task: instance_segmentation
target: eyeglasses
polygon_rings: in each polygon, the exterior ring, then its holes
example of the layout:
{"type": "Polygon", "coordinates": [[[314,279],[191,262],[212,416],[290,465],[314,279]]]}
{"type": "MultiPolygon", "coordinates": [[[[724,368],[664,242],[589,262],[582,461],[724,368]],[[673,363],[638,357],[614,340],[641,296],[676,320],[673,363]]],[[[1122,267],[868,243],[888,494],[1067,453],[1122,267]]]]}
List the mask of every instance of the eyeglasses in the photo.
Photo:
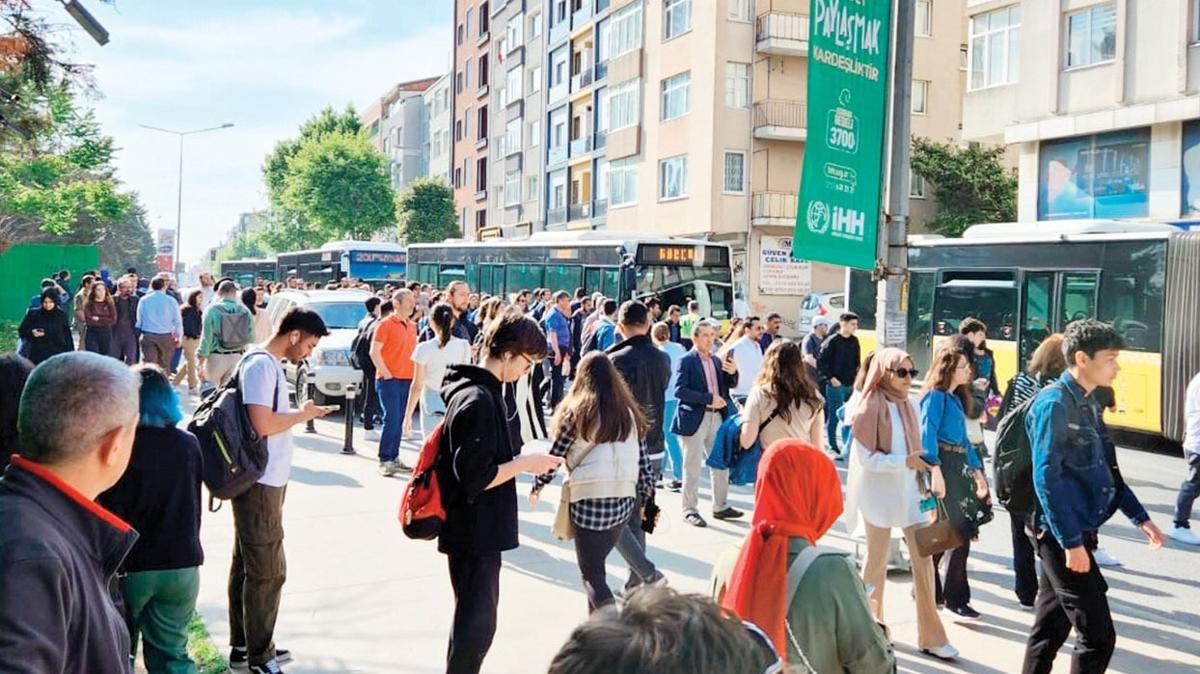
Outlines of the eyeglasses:
{"type": "Polygon", "coordinates": [[[889,369],[888,371],[901,378],[915,378],[919,374],[919,370],[915,368],[911,369],[899,368],[889,369]]]}

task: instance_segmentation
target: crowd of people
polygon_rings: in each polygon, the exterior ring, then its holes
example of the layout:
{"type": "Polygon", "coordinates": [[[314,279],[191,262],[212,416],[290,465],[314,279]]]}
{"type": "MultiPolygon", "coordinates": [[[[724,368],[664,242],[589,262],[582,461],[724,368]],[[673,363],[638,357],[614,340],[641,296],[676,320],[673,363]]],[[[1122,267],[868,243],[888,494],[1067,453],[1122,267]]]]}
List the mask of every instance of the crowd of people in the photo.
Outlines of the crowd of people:
{"type": "MultiPolygon", "coordinates": [[[[1016,600],[1034,613],[1023,672],[1048,672],[1059,647],[1076,628],[1075,669],[1100,673],[1113,653],[1115,634],[1096,553],[1098,528],[1120,508],[1156,547],[1164,538],[1122,478],[1096,393],[1113,384],[1122,338],[1107,324],[1081,319],[1044,341],[999,406],[994,357],[986,344],[987,325],[968,317],[934,354],[918,397],[910,393],[919,373],[910,355],[894,347],[863,354],[851,312],[831,321],[820,316],[800,343],[780,337],[780,315],[735,317],[726,323],[702,316],[699,303],[666,307],[654,296],[620,302],[602,294],[540,288],[498,298],[475,292],[461,280],[440,290],[420,283],[378,288],[346,279],[320,288],[372,289],[352,352],[366,385],[355,412],[378,449],[379,474],[389,478],[411,470],[399,459],[404,438],[428,437],[441,424],[436,472],[446,513],[436,546],[446,557],[455,603],[445,671],[479,672],[497,631],[501,554],[518,547],[518,474],[530,474],[529,502],[537,508],[543,488],[565,471],[554,533],[574,546],[589,619],[572,634],[549,668],[556,674],[601,672],[609,661],[636,663],[629,671],[750,672],[892,672],[897,667],[882,602],[896,535],[905,539],[910,555],[920,650],[932,658],[956,659],[939,610],[967,619],[984,618],[971,605],[968,563],[972,542],[994,515],[983,430],[998,417],[1021,412],[1031,451],[1033,504],[1026,513],[1010,510],[1016,600]],[[711,598],[672,592],[646,541],[659,519],[658,490],[680,492],[682,521],[705,528],[699,500],[703,468],[708,467],[713,519],[744,518],[729,500],[730,471],[708,465],[719,431],[735,421],[741,448],[760,447],[750,531],[740,545],[714,561],[711,598]],[[867,546],[862,568],[819,542],[838,520],[867,546]],[[940,519],[949,522],[959,544],[923,555],[919,531],[940,519]],[[617,590],[608,587],[604,563],[615,548],[630,568],[627,582],[617,590]],[[836,462],[848,469],[844,499],[836,462]]],[[[281,362],[302,362],[328,331],[319,314],[295,307],[270,326],[263,307],[282,288],[311,288],[298,278],[241,289],[233,280],[202,276],[200,287],[179,292],[169,274],[142,279],[132,272],[119,278],[88,273],[72,296],[69,274],[47,279],[20,326],[20,354],[0,357],[0,456],[13,458],[0,482],[0,662],[18,657],[34,671],[127,671],[140,645],[148,672],[194,672],[184,646],[199,584],[202,463],[197,439],[184,430],[180,394],[237,382],[253,430],[266,439],[267,466],[259,482],[233,500],[234,550],[228,586],[232,666],[257,673],[277,673],[293,656],[273,639],[286,572],[282,513],[294,451],[291,429],[335,409],[308,401],[293,409],[281,362]],[[52,408],[72,411],[52,419],[40,411],[52,408]],[[119,578],[116,598],[103,590],[119,578]]],[[[1200,382],[1199,375],[1188,391],[1189,476],[1181,488],[1172,537],[1200,544],[1189,528],[1192,501],[1200,494],[1200,382]]]]}

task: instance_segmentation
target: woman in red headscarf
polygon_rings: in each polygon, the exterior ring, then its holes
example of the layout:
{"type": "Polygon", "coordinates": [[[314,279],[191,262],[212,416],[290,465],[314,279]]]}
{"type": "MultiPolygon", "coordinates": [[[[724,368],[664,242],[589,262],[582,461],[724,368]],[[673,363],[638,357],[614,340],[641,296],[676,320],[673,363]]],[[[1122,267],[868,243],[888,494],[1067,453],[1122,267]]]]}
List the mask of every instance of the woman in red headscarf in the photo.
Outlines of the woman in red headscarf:
{"type": "Polygon", "coordinates": [[[726,582],[719,578],[714,585],[721,604],[767,632],[781,658],[807,672],[894,672],[895,660],[889,642],[869,612],[863,586],[846,554],[814,548],[817,540],[825,534],[842,513],[841,483],[830,456],[807,442],[789,438],[776,441],[764,453],[758,470],[752,526],[726,582]],[[797,577],[801,579],[793,594],[787,592],[797,577]]]}

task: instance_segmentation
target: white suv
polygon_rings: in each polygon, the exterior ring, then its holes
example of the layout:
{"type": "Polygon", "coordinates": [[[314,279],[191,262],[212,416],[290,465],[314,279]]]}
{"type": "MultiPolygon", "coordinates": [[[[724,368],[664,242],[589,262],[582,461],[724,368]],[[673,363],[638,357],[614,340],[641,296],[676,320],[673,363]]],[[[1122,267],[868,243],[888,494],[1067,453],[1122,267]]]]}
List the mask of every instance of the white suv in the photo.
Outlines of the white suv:
{"type": "Polygon", "coordinates": [[[836,322],[841,314],[846,312],[845,293],[840,291],[822,292],[809,294],[804,300],[801,306],[798,329],[801,335],[807,334],[811,329],[813,319],[819,316],[825,316],[836,322]]]}
{"type": "Polygon", "coordinates": [[[283,362],[290,393],[294,393],[297,405],[301,405],[308,396],[307,380],[310,373],[316,377],[313,398],[317,404],[325,404],[327,398],[342,398],[349,384],[362,385],[362,371],[353,368],[350,361],[351,347],[359,323],[366,315],[365,301],[372,295],[364,291],[344,289],[333,291],[320,290],[312,291],[285,290],[271,297],[266,310],[273,328],[277,327],[285,314],[295,306],[313,310],[322,317],[330,334],[320,340],[307,359],[300,363],[283,362]]]}

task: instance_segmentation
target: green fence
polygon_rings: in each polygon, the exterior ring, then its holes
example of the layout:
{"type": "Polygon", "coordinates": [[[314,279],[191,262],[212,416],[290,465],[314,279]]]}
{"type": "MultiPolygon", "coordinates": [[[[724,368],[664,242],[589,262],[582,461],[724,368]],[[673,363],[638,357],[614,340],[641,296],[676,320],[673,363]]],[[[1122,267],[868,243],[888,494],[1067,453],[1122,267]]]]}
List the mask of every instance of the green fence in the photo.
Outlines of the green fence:
{"type": "Polygon", "coordinates": [[[42,279],[53,275],[61,269],[68,269],[72,274],[71,283],[73,291],[78,289],[79,280],[85,271],[99,269],[99,248],[93,245],[55,244],[51,243],[28,243],[13,245],[0,254],[0,321],[20,321],[29,306],[30,298],[39,293],[42,279]]]}

